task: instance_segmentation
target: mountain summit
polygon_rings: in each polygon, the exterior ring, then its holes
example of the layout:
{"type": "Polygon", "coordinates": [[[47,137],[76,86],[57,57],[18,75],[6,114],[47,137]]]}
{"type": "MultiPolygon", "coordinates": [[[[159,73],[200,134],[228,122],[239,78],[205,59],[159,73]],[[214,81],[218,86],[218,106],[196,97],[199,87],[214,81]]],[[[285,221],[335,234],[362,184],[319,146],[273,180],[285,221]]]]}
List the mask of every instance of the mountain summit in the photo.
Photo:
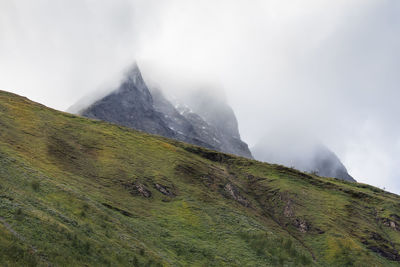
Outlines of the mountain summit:
{"type": "Polygon", "coordinates": [[[164,121],[161,114],[154,110],[152,97],[143,79],[137,64],[134,64],[126,74],[124,79],[118,88],[103,98],[97,101],[87,108],[81,111],[80,115],[90,118],[98,119],[122,125],[139,130],[172,138],[175,137],[173,132],[164,121]]]}
{"type": "Polygon", "coordinates": [[[233,111],[225,102],[215,98],[209,94],[198,91],[186,98],[187,102],[177,101],[173,104],[166,98],[161,90],[154,88],[150,91],[143,78],[138,65],[134,64],[126,74],[118,88],[94,103],[78,112],[81,116],[107,121],[150,133],[155,134],[219,151],[245,157],[252,158],[249,148],[240,138],[237,121],[233,111]]]}

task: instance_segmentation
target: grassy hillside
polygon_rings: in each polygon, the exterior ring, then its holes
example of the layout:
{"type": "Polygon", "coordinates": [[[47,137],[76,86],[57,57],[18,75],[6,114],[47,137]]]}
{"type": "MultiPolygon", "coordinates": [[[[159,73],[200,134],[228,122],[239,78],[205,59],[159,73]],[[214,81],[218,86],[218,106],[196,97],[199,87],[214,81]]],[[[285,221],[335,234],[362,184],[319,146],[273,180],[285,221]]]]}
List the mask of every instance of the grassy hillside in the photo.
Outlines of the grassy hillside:
{"type": "Polygon", "coordinates": [[[276,165],[272,165],[216,152],[98,121],[82,118],[50,109],[13,94],[0,91],[0,265],[6,266],[177,266],[397,266],[400,262],[400,197],[370,186],[314,176],[276,165]]]}

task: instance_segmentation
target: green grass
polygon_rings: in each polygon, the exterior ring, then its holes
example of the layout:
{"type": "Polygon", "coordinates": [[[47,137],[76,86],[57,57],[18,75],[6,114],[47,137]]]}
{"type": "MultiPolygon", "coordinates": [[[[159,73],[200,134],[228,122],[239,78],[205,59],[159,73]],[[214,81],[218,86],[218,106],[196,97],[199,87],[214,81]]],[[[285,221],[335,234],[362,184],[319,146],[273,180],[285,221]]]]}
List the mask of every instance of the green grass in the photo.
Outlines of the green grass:
{"type": "Polygon", "coordinates": [[[318,177],[280,166],[272,165],[212,151],[103,122],[83,118],[50,109],[13,94],[0,91],[0,264],[7,266],[252,266],[397,266],[400,247],[400,217],[400,197],[371,186],[318,177]],[[398,229],[388,226],[388,220],[398,225],[398,229]]]}

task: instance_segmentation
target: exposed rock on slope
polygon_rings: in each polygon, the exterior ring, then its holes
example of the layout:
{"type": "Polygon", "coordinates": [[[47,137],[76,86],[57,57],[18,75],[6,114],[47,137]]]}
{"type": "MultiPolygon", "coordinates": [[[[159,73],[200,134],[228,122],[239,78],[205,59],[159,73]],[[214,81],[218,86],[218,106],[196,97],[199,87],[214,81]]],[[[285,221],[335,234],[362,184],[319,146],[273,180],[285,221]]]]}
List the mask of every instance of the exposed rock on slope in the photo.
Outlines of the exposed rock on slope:
{"type": "Polygon", "coordinates": [[[247,145],[240,138],[237,121],[232,109],[225,102],[214,99],[212,96],[198,92],[191,99],[190,103],[175,103],[176,107],[166,98],[160,90],[154,88],[151,93],[142,77],[141,73],[136,63],[127,74],[119,88],[108,95],[80,111],[79,114],[86,117],[98,119],[122,125],[149,133],[156,134],[223,152],[234,154],[250,158],[252,157],[247,145]],[[206,106],[207,109],[201,108],[206,106]]]}

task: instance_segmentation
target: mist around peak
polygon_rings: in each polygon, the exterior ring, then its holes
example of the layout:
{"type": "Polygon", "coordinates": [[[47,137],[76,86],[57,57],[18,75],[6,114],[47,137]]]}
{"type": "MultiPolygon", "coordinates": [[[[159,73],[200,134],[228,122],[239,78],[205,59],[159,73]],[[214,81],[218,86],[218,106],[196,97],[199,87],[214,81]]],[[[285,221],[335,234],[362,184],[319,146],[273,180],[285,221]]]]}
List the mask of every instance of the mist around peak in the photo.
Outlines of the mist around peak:
{"type": "Polygon", "coordinates": [[[312,173],[325,177],[331,177],[354,182],[356,181],[348,172],[346,168],[337,155],[321,142],[311,135],[303,135],[306,133],[296,132],[289,132],[283,133],[270,131],[260,142],[250,149],[256,159],[265,162],[278,164],[297,169],[301,171],[312,173]]]}
{"type": "Polygon", "coordinates": [[[180,94],[179,98],[175,96],[166,97],[166,92],[156,87],[148,87],[136,62],[125,73],[119,85],[114,88],[105,96],[92,102],[86,101],[85,107],[80,104],[81,110],[77,113],[86,117],[103,120],[146,132],[182,141],[215,150],[250,158],[252,156],[247,144],[241,140],[236,117],[232,109],[223,97],[215,95],[211,90],[191,90],[187,91],[181,90],[186,94],[180,94]]]}

